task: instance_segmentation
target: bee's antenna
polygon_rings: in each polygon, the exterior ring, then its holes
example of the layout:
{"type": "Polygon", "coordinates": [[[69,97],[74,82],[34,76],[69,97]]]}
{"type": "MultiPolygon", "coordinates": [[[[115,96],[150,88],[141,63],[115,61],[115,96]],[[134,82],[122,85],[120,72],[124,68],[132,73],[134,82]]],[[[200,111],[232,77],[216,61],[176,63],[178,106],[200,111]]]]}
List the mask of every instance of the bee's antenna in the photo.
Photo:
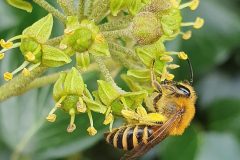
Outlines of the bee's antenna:
{"type": "Polygon", "coordinates": [[[193,70],[191,62],[189,58],[189,56],[187,60],[189,67],[190,71],[189,69],[190,73],[190,83],[192,86],[193,82],[193,70]]]}

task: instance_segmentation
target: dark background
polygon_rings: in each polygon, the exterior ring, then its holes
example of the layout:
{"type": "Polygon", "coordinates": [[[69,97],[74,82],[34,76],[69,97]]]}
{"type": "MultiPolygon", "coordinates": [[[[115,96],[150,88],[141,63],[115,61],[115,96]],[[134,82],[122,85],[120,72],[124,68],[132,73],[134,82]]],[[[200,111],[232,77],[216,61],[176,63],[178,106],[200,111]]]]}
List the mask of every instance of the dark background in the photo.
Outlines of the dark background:
{"type": "MultiPolygon", "coordinates": [[[[182,50],[189,54],[194,70],[194,86],[198,95],[198,100],[196,105],[197,111],[195,118],[192,124],[182,136],[176,137],[170,137],[153,149],[142,159],[181,160],[237,160],[240,156],[240,8],[240,0],[201,0],[200,8],[196,12],[192,12],[187,9],[183,13],[185,21],[192,21],[198,16],[205,18],[205,26],[200,30],[194,30],[192,39],[187,41],[183,41],[179,38],[167,45],[170,50],[180,51],[182,50]]],[[[54,103],[52,99],[52,86],[46,86],[46,87],[31,91],[19,97],[14,97],[0,104],[0,159],[42,160],[55,159],[73,160],[77,159],[88,160],[95,160],[118,159],[122,153],[105,144],[102,133],[107,130],[102,124],[102,119],[99,115],[95,114],[95,125],[98,130],[97,136],[92,137],[88,136],[86,130],[89,125],[86,115],[78,116],[76,123],[77,129],[74,133],[69,134],[65,131],[70,117],[58,110],[58,119],[55,123],[51,124],[45,121],[45,117],[54,103]]],[[[32,15],[9,6],[2,0],[0,2],[0,37],[6,39],[16,35],[21,34],[22,30],[46,14],[44,10],[35,5],[32,15]]],[[[13,70],[24,61],[18,49],[7,53],[4,60],[0,62],[0,73],[2,76],[4,72],[13,70]]],[[[183,66],[175,72],[176,76],[179,81],[188,77],[187,64],[179,62],[183,66]]],[[[95,81],[98,71],[84,76],[85,81],[93,89],[97,86],[95,81]]],[[[53,36],[61,35],[63,29],[59,22],[55,21],[53,36]]],[[[6,83],[0,77],[0,84],[6,83]]]]}

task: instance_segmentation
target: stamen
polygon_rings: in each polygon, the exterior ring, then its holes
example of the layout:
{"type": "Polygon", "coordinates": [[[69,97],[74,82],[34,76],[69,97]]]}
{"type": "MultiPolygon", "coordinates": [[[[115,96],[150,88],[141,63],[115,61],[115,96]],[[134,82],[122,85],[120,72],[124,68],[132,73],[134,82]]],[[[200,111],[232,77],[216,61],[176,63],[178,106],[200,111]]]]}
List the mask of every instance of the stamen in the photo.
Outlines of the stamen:
{"type": "Polygon", "coordinates": [[[87,109],[86,104],[84,103],[82,98],[80,97],[79,96],[79,101],[77,103],[77,111],[81,113],[85,113],[87,109]]]}
{"type": "Polygon", "coordinates": [[[179,65],[175,64],[169,64],[167,67],[170,69],[176,69],[180,67],[179,65]]]}
{"type": "Polygon", "coordinates": [[[186,60],[188,59],[188,55],[184,52],[179,52],[178,55],[179,59],[186,60]]]}
{"type": "Polygon", "coordinates": [[[17,68],[17,69],[12,72],[13,75],[17,74],[19,72],[25,68],[29,63],[30,62],[24,61],[22,65],[17,68]]]}
{"type": "Polygon", "coordinates": [[[196,29],[200,29],[204,24],[204,19],[203,19],[199,17],[197,17],[195,21],[196,22],[189,22],[181,23],[181,26],[184,27],[192,26],[196,29]]]}
{"type": "Polygon", "coordinates": [[[101,34],[97,34],[95,38],[95,41],[98,43],[103,43],[105,40],[103,35],[101,34]]]}
{"type": "Polygon", "coordinates": [[[26,68],[24,68],[22,72],[23,75],[27,77],[28,76],[30,76],[30,71],[26,68]]]}
{"type": "Polygon", "coordinates": [[[113,113],[109,113],[105,118],[104,122],[102,123],[105,125],[107,125],[111,123],[114,119],[113,115],[111,114],[113,113]]]}
{"type": "Polygon", "coordinates": [[[59,104],[63,103],[61,102],[67,97],[65,96],[61,97],[60,99],[55,105],[52,110],[51,110],[46,118],[49,122],[55,122],[57,116],[53,113],[59,108],[59,104]]]}
{"type": "Polygon", "coordinates": [[[200,29],[204,24],[204,19],[203,19],[199,17],[197,17],[195,23],[193,27],[196,29],[200,29]]]}
{"type": "Polygon", "coordinates": [[[13,37],[8,40],[8,41],[12,41],[11,42],[22,38],[26,38],[28,36],[24,35],[20,35],[13,37]]]}
{"type": "Polygon", "coordinates": [[[12,73],[8,72],[5,72],[4,75],[4,79],[7,81],[11,80],[13,77],[12,73]]]}
{"type": "Polygon", "coordinates": [[[71,116],[69,127],[68,125],[67,132],[71,133],[72,132],[76,129],[76,125],[74,124],[75,118],[75,109],[73,108],[71,108],[69,112],[70,118],[71,116]]]}
{"type": "Polygon", "coordinates": [[[186,40],[190,39],[192,35],[192,31],[188,31],[184,33],[182,32],[179,33],[182,34],[182,38],[185,40],[186,40]]]}
{"type": "Polygon", "coordinates": [[[173,74],[167,73],[166,75],[166,79],[169,81],[173,80],[175,76],[173,74]]]}
{"type": "Polygon", "coordinates": [[[174,59],[170,56],[168,55],[164,55],[160,57],[160,60],[163,61],[168,62],[172,62],[173,60],[174,59]]]}
{"type": "Polygon", "coordinates": [[[0,60],[2,60],[4,58],[5,54],[4,53],[0,53],[0,60]]]}
{"type": "Polygon", "coordinates": [[[93,124],[93,120],[92,115],[90,110],[86,111],[88,112],[88,116],[90,121],[90,127],[86,130],[88,131],[90,136],[94,136],[97,132],[98,131],[94,128],[93,124]]]}
{"type": "Polygon", "coordinates": [[[39,63],[34,64],[29,67],[29,71],[31,71],[35,69],[36,68],[41,65],[40,61],[39,63]]]}
{"type": "Polygon", "coordinates": [[[13,44],[14,45],[10,48],[3,48],[0,52],[5,52],[11,49],[19,47],[21,44],[22,43],[17,43],[13,44]]]}
{"type": "Polygon", "coordinates": [[[5,49],[9,49],[12,48],[13,44],[14,43],[10,41],[6,41],[3,39],[0,40],[1,47],[5,49]]]}
{"type": "Polygon", "coordinates": [[[35,60],[35,55],[31,52],[30,51],[28,52],[27,53],[25,56],[27,60],[27,61],[31,62],[35,60]]]}
{"type": "Polygon", "coordinates": [[[198,8],[199,4],[199,0],[192,0],[192,1],[185,3],[179,6],[179,9],[183,9],[187,7],[190,7],[191,10],[196,10],[198,8]]]}

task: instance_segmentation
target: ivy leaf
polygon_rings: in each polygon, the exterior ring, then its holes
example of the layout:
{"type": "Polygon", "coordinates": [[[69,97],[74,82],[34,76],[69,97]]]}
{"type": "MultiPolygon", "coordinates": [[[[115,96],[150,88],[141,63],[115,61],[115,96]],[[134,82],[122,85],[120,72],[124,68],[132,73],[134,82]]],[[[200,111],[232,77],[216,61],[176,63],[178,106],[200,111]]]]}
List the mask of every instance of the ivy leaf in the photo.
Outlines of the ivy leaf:
{"type": "Polygon", "coordinates": [[[11,6],[24,10],[28,12],[32,12],[32,5],[28,2],[24,0],[7,0],[7,1],[11,6]]]}
{"type": "Polygon", "coordinates": [[[42,18],[29,27],[24,30],[22,34],[34,38],[40,43],[45,43],[49,38],[51,34],[53,25],[53,19],[52,14],[48,14],[48,15],[42,18]]]}

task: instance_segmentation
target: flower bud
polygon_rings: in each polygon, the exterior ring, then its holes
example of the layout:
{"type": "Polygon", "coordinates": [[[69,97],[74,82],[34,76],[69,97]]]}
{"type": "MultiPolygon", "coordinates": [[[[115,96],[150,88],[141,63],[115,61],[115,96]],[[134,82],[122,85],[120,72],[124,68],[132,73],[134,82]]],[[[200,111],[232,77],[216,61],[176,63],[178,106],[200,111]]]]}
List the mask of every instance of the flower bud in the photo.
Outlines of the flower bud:
{"type": "Polygon", "coordinates": [[[150,12],[142,12],[135,16],[132,25],[132,34],[135,39],[137,42],[137,43],[142,45],[151,44],[157,41],[162,35],[161,23],[159,21],[155,15],[156,14],[154,14],[150,12]]]}

